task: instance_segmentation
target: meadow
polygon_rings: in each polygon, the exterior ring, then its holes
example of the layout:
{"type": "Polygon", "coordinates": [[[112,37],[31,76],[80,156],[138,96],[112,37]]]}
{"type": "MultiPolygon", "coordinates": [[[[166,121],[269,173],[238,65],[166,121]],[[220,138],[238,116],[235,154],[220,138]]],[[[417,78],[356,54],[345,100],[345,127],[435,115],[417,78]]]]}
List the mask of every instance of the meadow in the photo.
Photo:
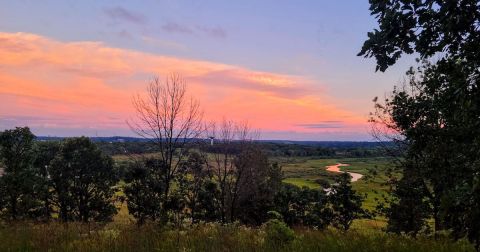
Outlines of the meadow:
{"type": "Polygon", "coordinates": [[[326,171],[326,166],[333,165],[340,163],[350,165],[341,167],[341,171],[355,172],[363,175],[362,179],[352,183],[353,187],[358,193],[366,196],[363,207],[370,210],[374,210],[378,202],[386,195],[388,188],[386,184],[387,179],[383,172],[388,166],[392,165],[390,159],[383,157],[349,158],[329,158],[324,159],[308,157],[310,158],[297,158],[286,160],[278,160],[282,165],[282,169],[284,173],[284,182],[292,184],[301,187],[305,186],[311,188],[319,188],[322,186],[316,181],[325,180],[332,184],[338,173],[326,171]]]}

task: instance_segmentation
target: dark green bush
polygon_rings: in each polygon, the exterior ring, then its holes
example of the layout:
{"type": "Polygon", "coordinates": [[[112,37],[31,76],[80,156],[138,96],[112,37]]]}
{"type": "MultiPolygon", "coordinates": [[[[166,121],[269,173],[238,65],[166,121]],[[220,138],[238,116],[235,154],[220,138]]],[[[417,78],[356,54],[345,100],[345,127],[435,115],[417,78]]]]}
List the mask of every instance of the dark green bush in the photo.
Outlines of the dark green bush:
{"type": "Polygon", "coordinates": [[[285,246],[291,243],[295,239],[295,235],[294,231],[287,226],[283,221],[276,219],[271,219],[264,224],[265,236],[265,246],[272,248],[280,248],[285,246]]]}

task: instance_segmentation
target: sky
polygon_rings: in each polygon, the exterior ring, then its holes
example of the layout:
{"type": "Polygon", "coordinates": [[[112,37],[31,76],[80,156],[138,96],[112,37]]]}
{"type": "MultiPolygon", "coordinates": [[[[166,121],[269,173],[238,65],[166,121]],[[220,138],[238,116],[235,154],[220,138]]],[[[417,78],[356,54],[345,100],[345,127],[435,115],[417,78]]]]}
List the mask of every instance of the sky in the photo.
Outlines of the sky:
{"type": "Polygon", "coordinates": [[[248,123],[252,127],[259,130],[261,139],[335,141],[370,141],[368,118],[373,108],[372,98],[388,95],[394,85],[400,85],[412,59],[404,58],[384,73],[375,72],[375,60],[356,56],[370,31],[377,27],[374,17],[370,16],[368,0],[329,1],[325,0],[271,1],[184,1],[180,0],[108,1],[72,1],[0,0],[0,130],[21,126],[29,126],[35,134],[45,136],[134,136],[125,122],[135,116],[131,98],[137,94],[142,95],[149,81],[156,76],[162,80],[172,73],[178,73],[187,80],[188,94],[199,101],[206,121],[218,121],[224,118],[248,123]]]}

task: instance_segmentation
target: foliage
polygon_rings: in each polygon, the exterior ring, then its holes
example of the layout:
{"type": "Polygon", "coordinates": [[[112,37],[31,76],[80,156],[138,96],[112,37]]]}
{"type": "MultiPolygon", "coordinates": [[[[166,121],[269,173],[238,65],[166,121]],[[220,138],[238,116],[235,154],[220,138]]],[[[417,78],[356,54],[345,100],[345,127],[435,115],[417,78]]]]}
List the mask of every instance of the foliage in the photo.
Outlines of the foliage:
{"type": "Polygon", "coordinates": [[[186,203],[186,207],[189,211],[189,215],[193,223],[200,221],[214,221],[219,219],[219,215],[217,206],[218,204],[217,199],[219,192],[217,184],[213,181],[211,171],[207,166],[207,161],[203,156],[196,152],[192,152],[187,160],[183,165],[181,169],[181,174],[177,179],[179,189],[184,196],[186,203]]]}
{"type": "Polygon", "coordinates": [[[306,187],[300,188],[296,186],[285,183],[275,197],[275,210],[283,216],[283,220],[290,226],[296,226],[301,225],[314,227],[320,229],[326,228],[330,224],[332,216],[331,210],[328,206],[327,197],[323,190],[314,189],[310,189],[306,187]]]}
{"type": "Polygon", "coordinates": [[[37,192],[37,196],[41,201],[42,206],[41,213],[41,218],[46,221],[50,220],[54,211],[54,205],[55,195],[52,193],[53,189],[53,182],[50,177],[51,165],[52,161],[60,150],[61,143],[56,141],[50,141],[48,142],[36,142],[35,147],[35,160],[33,164],[36,170],[38,171],[39,179],[36,191],[37,192]]]}
{"type": "MultiPolygon", "coordinates": [[[[380,144],[373,142],[339,142],[317,141],[295,142],[287,143],[272,141],[260,141],[255,142],[269,157],[284,157],[288,158],[301,157],[319,157],[323,158],[330,157],[378,157],[385,155],[383,148],[379,148],[380,144]]],[[[211,146],[204,146],[206,152],[213,153],[221,152],[218,145],[211,146]]],[[[389,143],[381,143],[385,145],[389,143]]]]}
{"type": "Polygon", "coordinates": [[[33,145],[35,136],[30,131],[28,127],[23,128],[17,127],[17,128],[0,133],[0,165],[4,166],[3,174],[0,178],[0,213],[5,218],[11,220],[34,218],[40,216],[40,211],[41,203],[36,196],[37,192],[37,187],[39,183],[39,172],[33,167],[34,157],[33,145]]]}
{"type": "Polygon", "coordinates": [[[331,187],[331,183],[326,179],[322,178],[318,178],[320,179],[316,179],[315,182],[321,186],[321,187],[327,189],[325,188],[329,188],[331,187]]]}
{"type": "Polygon", "coordinates": [[[264,229],[266,234],[265,239],[266,246],[272,248],[281,248],[287,245],[292,242],[295,238],[295,234],[293,230],[288,227],[285,223],[280,220],[276,219],[271,219],[264,224],[264,229]]]}
{"type": "MultiPolygon", "coordinates": [[[[260,225],[268,219],[268,213],[273,207],[274,196],[280,190],[282,178],[281,167],[275,163],[271,164],[266,156],[257,146],[246,143],[232,147],[237,150],[224,159],[227,163],[225,170],[219,172],[218,163],[224,164],[220,161],[212,164],[206,153],[191,151],[187,159],[181,162],[170,193],[167,197],[162,193],[167,182],[164,177],[161,160],[151,158],[134,164],[127,173],[124,190],[129,211],[141,225],[148,220],[166,223],[170,222],[179,225],[186,222],[195,223],[202,221],[240,222],[245,224],[260,225]]],[[[225,151],[229,152],[231,146],[225,144],[225,151]]]]}
{"type": "Polygon", "coordinates": [[[362,208],[363,197],[359,195],[352,189],[351,184],[351,176],[347,173],[342,173],[337,179],[335,184],[332,185],[331,190],[329,196],[329,200],[332,206],[333,214],[333,225],[346,231],[349,229],[353,221],[358,218],[365,217],[365,212],[362,208]]]}
{"type": "Polygon", "coordinates": [[[118,181],[116,174],[114,173],[112,159],[102,154],[95,144],[85,137],[66,139],[62,145],[58,154],[52,161],[50,175],[53,182],[54,191],[57,196],[57,203],[60,218],[64,221],[81,221],[86,222],[93,221],[110,221],[116,210],[113,197],[115,192],[114,187],[118,181]]]}
{"type": "Polygon", "coordinates": [[[430,211],[430,207],[424,207],[424,194],[431,206],[431,216],[434,220],[435,231],[451,230],[454,238],[467,237],[480,248],[479,225],[471,223],[478,221],[478,197],[474,195],[480,171],[479,165],[480,141],[480,94],[479,90],[480,72],[479,67],[480,31],[479,26],[480,12],[478,1],[472,0],[448,1],[429,0],[425,1],[411,1],[401,0],[393,1],[371,0],[371,10],[380,24],[380,29],[370,34],[359,55],[377,58],[377,70],[383,71],[392,64],[404,53],[410,54],[417,53],[424,59],[416,70],[411,69],[408,73],[408,86],[401,89],[396,88],[390,99],[386,99],[384,104],[377,103],[373,122],[382,124],[387,131],[398,134],[397,142],[402,144],[405,151],[398,164],[405,178],[400,182],[408,184],[397,187],[397,197],[400,196],[399,202],[410,203],[422,203],[413,209],[401,208],[391,212],[389,216],[394,218],[389,224],[391,230],[402,230],[415,234],[430,211]],[[413,192],[421,192],[421,195],[413,197],[401,187],[408,187],[413,192]],[[435,65],[425,60],[435,55],[440,56],[435,65]],[[402,225],[407,218],[419,218],[406,225],[402,225]]]}
{"type": "Polygon", "coordinates": [[[232,219],[237,219],[244,223],[248,224],[259,225],[267,220],[267,213],[272,208],[273,198],[280,188],[282,179],[281,168],[278,164],[269,164],[267,156],[259,149],[254,146],[248,146],[237,156],[235,157],[234,164],[236,171],[234,175],[236,178],[232,192],[231,203],[231,215],[232,219]]]}
{"type": "MultiPolygon", "coordinates": [[[[409,71],[409,89],[394,89],[391,100],[387,99],[384,105],[380,104],[375,105],[377,109],[376,118],[372,121],[385,123],[388,129],[398,132],[404,138],[398,140],[406,150],[398,165],[404,175],[416,177],[403,182],[419,182],[424,185],[408,185],[414,188],[421,186],[432,207],[431,215],[434,219],[435,231],[453,228],[455,237],[459,237],[463,234],[476,233],[475,229],[469,229],[468,224],[461,220],[476,211],[476,203],[472,193],[474,182],[479,173],[478,158],[478,153],[480,149],[479,126],[480,110],[478,106],[479,102],[478,83],[480,76],[474,66],[463,60],[443,59],[433,65],[427,62],[417,69],[409,71]],[[472,195],[467,199],[464,195],[472,195]]],[[[413,230],[403,230],[415,234],[419,229],[412,225],[413,230]]],[[[417,210],[423,209],[427,211],[422,216],[428,213],[428,208],[419,205],[417,210]]],[[[409,216],[397,212],[395,216],[409,216]]]]}
{"type": "Polygon", "coordinates": [[[368,33],[368,38],[365,42],[359,55],[367,57],[375,57],[377,61],[377,70],[384,71],[390,66],[396,63],[403,53],[410,54],[417,52],[423,59],[433,56],[437,53],[443,53],[450,57],[459,57],[471,62],[479,62],[480,44],[478,43],[480,38],[480,11],[477,0],[460,0],[452,1],[430,0],[421,1],[401,0],[388,1],[384,0],[370,0],[370,12],[377,20],[380,28],[368,33]]]}
{"type": "Polygon", "coordinates": [[[147,159],[143,161],[134,163],[130,168],[126,176],[126,181],[127,185],[123,188],[126,196],[129,213],[133,215],[141,225],[147,220],[157,221],[155,220],[161,220],[165,221],[166,215],[163,211],[161,204],[165,202],[164,193],[165,189],[164,178],[165,174],[163,173],[165,170],[161,168],[163,161],[156,159],[147,159]]]}
{"type": "Polygon", "coordinates": [[[426,193],[425,185],[421,179],[407,174],[397,183],[395,188],[393,191],[393,198],[387,208],[382,210],[385,212],[388,219],[387,231],[397,233],[397,234],[404,233],[416,236],[419,232],[428,228],[427,221],[431,214],[431,208],[426,193]]]}

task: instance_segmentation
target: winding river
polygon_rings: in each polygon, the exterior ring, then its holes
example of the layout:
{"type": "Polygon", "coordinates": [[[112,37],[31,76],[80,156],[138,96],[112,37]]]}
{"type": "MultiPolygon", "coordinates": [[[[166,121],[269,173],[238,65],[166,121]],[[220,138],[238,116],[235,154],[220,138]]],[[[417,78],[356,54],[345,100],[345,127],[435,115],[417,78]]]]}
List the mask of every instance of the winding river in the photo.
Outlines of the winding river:
{"type": "MultiPolygon", "coordinates": [[[[326,165],[326,170],[332,172],[336,172],[338,173],[343,172],[345,171],[341,171],[340,168],[342,166],[349,166],[349,164],[336,163],[338,164],[327,166],[326,165]]],[[[363,175],[358,173],[350,172],[346,172],[350,174],[352,178],[351,181],[351,182],[355,182],[359,180],[359,179],[363,177],[363,175]]]]}

